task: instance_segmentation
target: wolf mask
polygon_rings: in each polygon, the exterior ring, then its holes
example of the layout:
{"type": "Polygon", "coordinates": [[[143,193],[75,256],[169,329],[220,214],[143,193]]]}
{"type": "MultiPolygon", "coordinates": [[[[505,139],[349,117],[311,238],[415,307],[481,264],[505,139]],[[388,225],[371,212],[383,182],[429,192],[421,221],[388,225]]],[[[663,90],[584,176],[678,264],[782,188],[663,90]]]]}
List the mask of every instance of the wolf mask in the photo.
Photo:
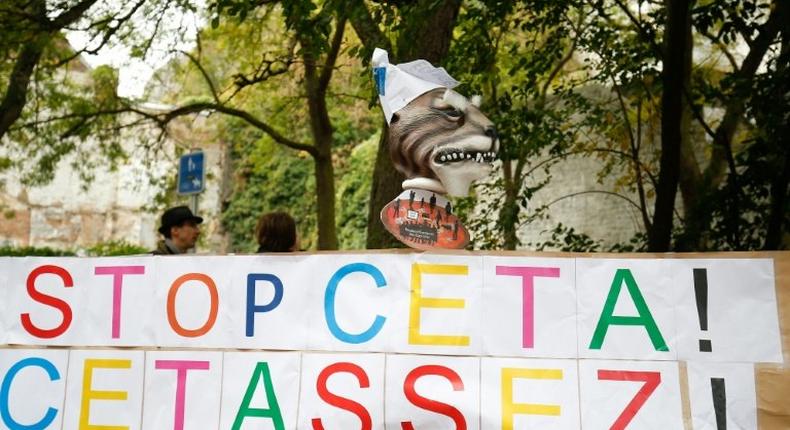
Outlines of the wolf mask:
{"type": "Polygon", "coordinates": [[[377,48],[373,58],[374,73],[382,107],[389,125],[389,150],[394,166],[408,178],[402,184],[404,189],[422,189],[455,196],[466,196],[471,183],[490,174],[499,146],[496,130],[493,124],[479,109],[479,98],[468,99],[451,89],[458,84],[443,68],[435,68],[426,61],[420,60],[395,66],[388,63],[386,52],[377,48]]]}

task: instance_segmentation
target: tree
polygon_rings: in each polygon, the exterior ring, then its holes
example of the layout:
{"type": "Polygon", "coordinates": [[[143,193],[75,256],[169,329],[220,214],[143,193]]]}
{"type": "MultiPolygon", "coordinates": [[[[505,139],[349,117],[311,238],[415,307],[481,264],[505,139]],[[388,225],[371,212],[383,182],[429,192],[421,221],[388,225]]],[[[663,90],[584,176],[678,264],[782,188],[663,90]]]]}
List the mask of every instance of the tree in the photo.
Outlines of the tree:
{"type": "MultiPolygon", "coordinates": [[[[684,161],[686,180],[681,182],[681,192],[686,203],[686,220],[681,233],[677,240],[677,250],[707,250],[714,212],[729,214],[724,218],[729,220],[729,245],[734,249],[744,249],[737,232],[742,226],[738,221],[741,217],[744,200],[749,200],[758,196],[747,196],[739,182],[740,174],[736,161],[736,155],[748,141],[741,143],[736,133],[747,123],[744,116],[748,105],[760,103],[759,94],[751,92],[754,82],[771,80],[771,75],[783,73],[783,63],[787,65],[787,57],[770,53],[773,47],[778,44],[790,25],[790,4],[783,1],[741,1],[725,4],[715,2],[699,6],[693,13],[695,30],[724,52],[731,60],[731,69],[715,84],[699,89],[715,93],[712,102],[724,108],[724,113],[716,128],[709,126],[701,115],[695,115],[712,140],[712,154],[708,165],[702,168],[693,160],[684,161]],[[724,189],[729,193],[725,212],[710,205],[718,200],[709,198],[718,191],[724,180],[728,181],[724,189]],[[739,64],[728,50],[738,42],[747,44],[748,52],[739,64]],[[766,63],[774,64],[774,69],[759,73],[760,66],[766,63]],[[765,59],[768,54],[777,59],[765,59]]],[[[772,122],[767,124],[763,122],[758,134],[777,123],[772,122]]],[[[787,104],[779,104],[778,109],[787,112],[787,104]]],[[[786,186],[783,192],[780,185],[776,192],[787,195],[786,186]]],[[[777,172],[776,182],[782,183],[781,173],[777,172]]],[[[698,113],[701,107],[692,105],[691,109],[698,113]]],[[[773,117],[781,127],[783,121],[777,117],[773,117]]],[[[775,236],[780,237],[780,230],[773,229],[775,236]]],[[[776,239],[767,239],[766,244],[776,239]]],[[[786,198],[777,196],[779,201],[786,198]]]]}
{"type": "MultiPolygon", "coordinates": [[[[765,138],[782,141],[776,131],[784,125],[780,112],[787,112],[787,104],[771,105],[773,109],[760,109],[759,95],[769,88],[783,95],[780,83],[783,60],[776,47],[780,37],[776,25],[786,21],[786,4],[753,1],[688,3],[644,3],[616,1],[549,2],[533,1],[513,2],[504,19],[491,13],[490,5],[471,14],[471,24],[463,24],[451,51],[475,66],[462,76],[501,102],[487,105],[487,111],[500,127],[503,146],[501,178],[482,188],[482,221],[471,226],[482,241],[475,246],[513,248],[519,244],[515,232],[521,226],[543,216],[551,203],[593,192],[626,200],[640,212],[644,229],[631,244],[622,244],[618,249],[717,249],[753,249],[777,243],[766,235],[769,224],[772,232],[781,232],[787,222],[786,183],[782,168],[785,152],[765,138]],[[550,167],[578,155],[599,158],[604,162],[599,177],[613,178],[619,191],[591,190],[555,198],[547,206],[527,208],[531,198],[551,180],[550,167]],[[520,7],[526,11],[524,28],[513,29],[509,52],[507,38],[489,40],[507,20],[517,20],[520,7]],[[560,64],[569,47],[575,47],[585,62],[572,59],[573,73],[557,68],[558,74],[548,73],[552,61],[560,64]],[[531,42],[530,34],[549,34],[556,29],[563,37],[533,39],[542,42],[564,41],[556,44],[531,42]],[[608,90],[593,97],[583,93],[595,83],[608,90]],[[545,170],[545,180],[530,183],[528,173],[545,170]],[[729,51],[740,45],[748,51],[742,62],[729,51]],[[694,48],[708,53],[702,61],[691,63],[694,48]],[[495,72],[516,57],[519,63],[500,74],[495,72]],[[566,132],[582,126],[584,139],[566,132]],[[675,194],[680,188],[683,206],[675,206],[675,194]],[[573,17],[582,18],[574,27],[563,28],[564,22],[574,22],[573,17]],[[490,30],[475,37],[474,25],[490,30]],[[768,65],[765,73],[756,73],[758,64],[768,65]],[[654,119],[662,123],[660,132],[651,125],[654,119]],[[536,79],[553,78],[543,87],[536,79]],[[725,64],[714,61],[718,57],[731,60],[725,64]],[[658,147],[649,143],[653,139],[662,142],[658,147]],[[720,121],[715,112],[720,109],[724,112],[720,121]],[[547,96],[541,95],[541,88],[548,88],[547,96]],[[651,212],[650,198],[656,205],[651,212]]],[[[589,250],[589,243],[570,226],[557,226],[549,243],[562,243],[562,237],[589,250]]]]}
{"type": "Polygon", "coordinates": [[[8,76],[0,107],[0,138],[5,136],[12,124],[20,117],[28,99],[28,90],[33,73],[47,47],[55,41],[61,30],[79,20],[97,0],[82,0],[70,6],[67,1],[59,9],[54,17],[49,16],[50,11],[45,0],[28,0],[21,2],[4,2],[0,7],[0,20],[3,30],[2,42],[0,42],[0,55],[13,62],[13,67],[8,76]]]}
{"type": "MultiPolygon", "coordinates": [[[[0,7],[1,32],[0,53],[3,59],[0,69],[0,83],[8,79],[0,113],[3,118],[0,133],[7,158],[3,166],[14,165],[22,174],[25,184],[40,184],[51,180],[56,166],[68,154],[77,154],[74,168],[88,181],[93,175],[91,170],[99,164],[105,164],[112,168],[129,155],[119,142],[122,132],[135,125],[104,113],[109,112],[121,113],[121,101],[116,95],[118,73],[104,66],[91,71],[79,57],[84,54],[95,54],[108,45],[127,44],[135,55],[145,57],[155,39],[164,33],[173,38],[182,33],[180,25],[174,24],[165,29],[163,22],[194,7],[186,0],[137,0],[118,4],[81,0],[54,1],[28,0],[4,3],[0,7]],[[85,46],[75,50],[63,36],[66,31],[81,31],[86,41],[85,46]]],[[[151,149],[142,144],[142,152],[151,149]]]]}
{"type": "Polygon", "coordinates": [[[4,137],[15,122],[22,116],[29,99],[31,81],[38,79],[51,79],[58,70],[66,67],[79,56],[85,53],[96,53],[115,39],[129,35],[133,30],[133,18],[159,17],[160,22],[168,8],[186,6],[185,0],[135,0],[120,6],[103,4],[94,0],[72,0],[58,1],[34,0],[4,1],[0,6],[0,55],[6,65],[13,64],[7,75],[0,75],[5,83],[0,104],[0,138],[4,137]],[[86,47],[77,51],[62,48],[66,45],[62,33],[67,30],[84,30],[91,43],[86,47]],[[144,12],[143,7],[146,3],[150,4],[148,10],[144,12]]]}
{"type": "MultiPolygon", "coordinates": [[[[327,106],[327,93],[343,41],[345,22],[344,17],[334,18],[328,9],[319,9],[310,1],[284,2],[281,15],[290,33],[290,41],[279,56],[263,56],[249,69],[233,73],[231,86],[220,86],[203,65],[201,56],[182,51],[192,67],[199,71],[205,85],[204,97],[192,98],[171,109],[152,110],[138,104],[136,100],[115,98],[112,105],[93,106],[82,104],[79,109],[67,108],[25,125],[34,126],[45,124],[50,128],[65,127],[69,130],[66,137],[95,135],[101,129],[116,130],[120,128],[154,126],[165,132],[169,124],[176,119],[205,112],[211,112],[239,119],[266,134],[280,145],[309,154],[314,162],[319,234],[318,249],[336,249],[334,172],[332,162],[333,134],[327,106]],[[312,144],[297,140],[272,126],[269,121],[238,102],[241,93],[275,77],[290,74],[301,73],[312,136],[312,144]],[[134,119],[126,123],[102,124],[101,118],[117,120],[125,117],[134,119]],[[302,67],[295,69],[298,62],[302,67]]],[[[220,2],[212,4],[215,15],[214,24],[219,25],[219,16],[246,18],[247,14],[258,9],[258,2],[220,2]]],[[[264,6],[267,11],[272,6],[264,6]]]]}
{"type": "MultiPolygon", "coordinates": [[[[385,49],[390,53],[390,61],[394,63],[406,62],[422,58],[435,64],[440,64],[448,52],[457,16],[461,6],[461,0],[418,0],[411,2],[384,2],[384,4],[369,4],[359,1],[342,2],[341,7],[348,12],[349,21],[357,34],[364,48],[360,53],[367,62],[376,46],[385,49]]],[[[403,247],[384,228],[379,218],[380,211],[388,202],[401,192],[401,182],[405,179],[392,165],[387,147],[388,137],[386,130],[386,123],[381,123],[385,131],[382,135],[379,143],[372,182],[368,216],[366,247],[374,248],[403,247]]]]}

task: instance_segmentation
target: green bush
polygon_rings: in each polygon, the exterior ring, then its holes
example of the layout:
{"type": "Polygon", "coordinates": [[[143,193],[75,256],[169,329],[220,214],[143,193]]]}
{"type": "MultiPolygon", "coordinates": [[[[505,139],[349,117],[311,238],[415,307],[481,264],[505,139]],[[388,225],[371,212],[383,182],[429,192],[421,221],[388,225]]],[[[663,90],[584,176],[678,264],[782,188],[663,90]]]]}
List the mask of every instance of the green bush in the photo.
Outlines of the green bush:
{"type": "Polygon", "coordinates": [[[98,243],[86,249],[87,256],[119,256],[128,255],[145,254],[149,252],[149,249],[122,240],[117,241],[110,241],[98,243]]]}
{"type": "Polygon", "coordinates": [[[46,247],[20,247],[2,246],[0,249],[0,256],[12,256],[16,257],[29,256],[75,256],[76,254],[70,250],[59,250],[46,247]]]}

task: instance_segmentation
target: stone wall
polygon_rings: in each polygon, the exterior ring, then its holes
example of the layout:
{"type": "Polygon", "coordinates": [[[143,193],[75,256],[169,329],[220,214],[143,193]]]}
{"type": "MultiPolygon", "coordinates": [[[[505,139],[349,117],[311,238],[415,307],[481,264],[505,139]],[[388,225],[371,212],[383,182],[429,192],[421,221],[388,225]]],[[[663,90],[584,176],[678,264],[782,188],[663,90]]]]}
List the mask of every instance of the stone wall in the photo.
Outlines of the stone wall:
{"type": "MultiPolygon", "coordinates": [[[[174,141],[166,141],[161,152],[169,156],[148,164],[134,157],[114,171],[103,168],[96,169],[94,180],[86,185],[70,166],[74,159],[67,159],[59,164],[53,181],[46,186],[30,187],[21,183],[19,172],[11,170],[0,175],[3,184],[0,188],[0,245],[45,247],[76,250],[84,249],[102,242],[122,240],[152,249],[159,238],[157,231],[162,208],[155,205],[155,199],[163,190],[149,182],[151,177],[169,176],[174,179],[165,183],[173,187],[177,173],[177,160],[174,141]]],[[[219,180],[222,176],[223,154],[220,145],[208,143],[201,146],[205,153],[208,178],[205,191],[199,197],[199,214],[207,219],[200,251],[222,251],[223,238],[214,233],[219,231],[218,215],[220,203],[219,180]]],[[[189,197],[177,197],[171,190],[168,205],[189,204],[189,197]]],[[[123,145],[133,151],[136,143],[133,135],[123,145]]]]}
{"type": "MultiPolygon", "coordinates": [[[[529,203],[530,208],[538,208],[551,203],[548,210],[549,217],[532,222],[519,229],[519,238],[523,244],[544,242],[551,237],[550,231],[559,223],[574,228],[577,233],[584,233],[596,240],[600,240],[605,247],[620,243],[625,243],[637,233],[644,231],[639,209],[625,199],[608,193],[615,191],[615,183],[609,178],[599,184],[597,174],[601,167],[601,161],[590,157],[572,157],[555,165],[551,170],[552,177],[549,183],[537,193],[529,203]]],[[[638,202],[637,194],[619,190],[618,193],[634,202],[638,202]]],[[[526,180],[536,183],[546,177],[541,171],[526,180]]],[[[647,203],[650,209],[653,205],[652,200],[647,203]]]]}

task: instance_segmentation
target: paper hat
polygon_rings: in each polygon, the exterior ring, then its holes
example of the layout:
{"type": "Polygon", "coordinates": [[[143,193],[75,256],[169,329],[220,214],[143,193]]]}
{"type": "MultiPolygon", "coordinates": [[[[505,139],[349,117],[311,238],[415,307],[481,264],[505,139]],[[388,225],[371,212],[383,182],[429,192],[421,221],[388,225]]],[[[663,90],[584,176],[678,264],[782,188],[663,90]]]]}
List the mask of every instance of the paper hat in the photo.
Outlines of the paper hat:
{"type": "Polygon", "coordinates": [[[431,90],[439,88],[453,88],[460,83],[454,79],[441,67],[437,68],[433,66],[426,60],[418,60],[406,63],[395,65],[389,63],[387,51],[377,48],[373,51],[372,61],[373,71],[381,105],[387,122],[389,124],[393,114],[421,95],[431,90]]]}

